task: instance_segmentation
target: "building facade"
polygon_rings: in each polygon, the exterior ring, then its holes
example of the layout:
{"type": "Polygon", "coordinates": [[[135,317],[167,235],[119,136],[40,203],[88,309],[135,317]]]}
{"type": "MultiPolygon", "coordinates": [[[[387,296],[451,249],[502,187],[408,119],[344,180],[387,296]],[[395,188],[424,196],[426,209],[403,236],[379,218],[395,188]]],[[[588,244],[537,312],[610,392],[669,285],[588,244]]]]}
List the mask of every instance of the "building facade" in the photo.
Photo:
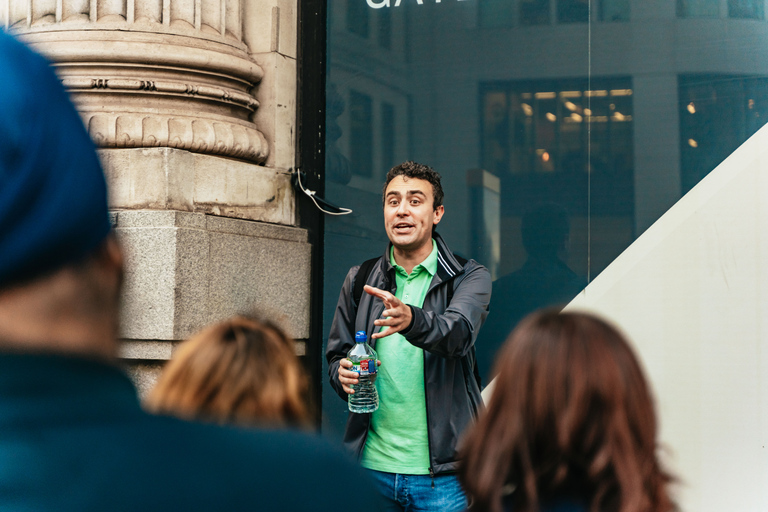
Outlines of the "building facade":
{"type": "Polygon", "coordinates": [[[323,346],[346,269],[383,252],[387,244],[381,211],[381,183],[390,166],[410,158],[431,165],[443,174],[446,213],[439,230],[456,253],[485,263],[496,279],[491,314],[476,347],[487,378],[495,351],[517,319],[534,308],[566,304],[602,313],[628,330],[655,388],[670,466],[679,476],[683,510],[768,509],[764,447],[768,437],[768,351],[765,344],[768,228],[761,199],[768,190],[764,176],[768,157],[768,43],[765,0],[189,0],[7,0],[0,8],[0,21],[54,61],[100,151],[109,180],[114,222],[128,254],[123,316],[124,357],[141,387],[148,387],[176,344],[205,323],[254,306],[283,315],[309,373],[324,433],[334,440],[342,429],[347,406],[328,388],[322,361],[323,346]],[[299,169],[307,196],[291,182],[299,169]]]}

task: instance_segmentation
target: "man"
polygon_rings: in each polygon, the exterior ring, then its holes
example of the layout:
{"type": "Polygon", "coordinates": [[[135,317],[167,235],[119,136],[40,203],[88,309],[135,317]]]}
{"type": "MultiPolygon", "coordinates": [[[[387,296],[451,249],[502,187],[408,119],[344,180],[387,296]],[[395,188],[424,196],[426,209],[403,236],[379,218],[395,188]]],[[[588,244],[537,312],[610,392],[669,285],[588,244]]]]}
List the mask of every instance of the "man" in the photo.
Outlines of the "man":
{"type": "Polygon", "coordinates": [[[0,511],[214,510],[241,511],[337,510],[345,505],[338,497],[339,485],[362,494],[376,492],[362,471],[314,437],[298,433],[239,430],[148,415],[140,409],[134,387],[117,365],[117,315],[122,272],[121,250],[110,229],[104,177],[94,149],[77,114],[46,61],[0,31],[0,199],[0,511]]]}
{"type": "Polygon", "coordinates": [[[380,408],[372,414],[349,414],[344,442],[371,472],[391,510],[439,510],[445,512],[465,509],[465,499],[454,474],[457,465],[456,444],[462,432],[474,418],[481,403],[479,383],[475,376],[474,341],[486,316],[491,292],[491,279],[488,270],[473,260],[466,261],[454,256],[434,229],[444,215],[443,194],[439,174],[428,166],[406,161],[388,172],[383,194],[385,229],[391,242],[385,254],[359,276],[361,267],[350,268],[342,288],[330,333],[326,355],[331,383],[342,399],[355,392],[350,386],[358,382],[346,354],[354,343],[354,332],[366,331],[381,361],[376,384],[380,399],[380,408]],[[358,277],[367,283],[360,297],[354,296],[358,277]]]}

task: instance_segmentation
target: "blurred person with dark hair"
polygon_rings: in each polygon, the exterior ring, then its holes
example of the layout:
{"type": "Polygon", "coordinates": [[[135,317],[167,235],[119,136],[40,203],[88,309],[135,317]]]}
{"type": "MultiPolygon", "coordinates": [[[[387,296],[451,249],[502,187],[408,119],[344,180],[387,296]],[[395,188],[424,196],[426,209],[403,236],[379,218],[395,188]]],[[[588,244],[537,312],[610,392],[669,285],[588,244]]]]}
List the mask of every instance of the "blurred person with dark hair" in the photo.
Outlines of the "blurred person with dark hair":
{"type": "Polygon", "coordinates": [[[112,233],[107,208],[107,187],[96,151],[76,111],[47,61],[7,34],[0,32],[0,189],[0,511],[207,510],[246,511],[336,510],[344,503],[338,492],[339,481],[373,497],[376,491],[353,464],[317,438],[303,433],[226,428],[147,414],[141,409],[134,386],[117,364],[118,313],[123,267],[121,248],[112,233]]]}
{"type": "Polygon", "coordinates": [[[528,257],[522,267],[494,281],[488,318],[477,339],[477,361],[484,382],[488,382],[493,378],[492,369],[497,352],[504,340],[522,318],[534,311],[546,307],[562,307],[572,300],[586,285],[586,279],[578,276],[566,263],[570,238],[570,222],[566,210],[555,203],[542,203],[525,212],[521,220],[521,239],[528,257]]]}
{"type": "Polygon", "coordinates": [[[550,309],[527,316],[512,333],[501,350],[496,366],[497,376],[492,395],[486,409],[464,440],[459,477],[469,497],[472,511],[507,512],[665,512],[675,509],[667,488],[672,478],[662,468],[657,457],[657,424],[652,397],[641,367],[626,340],[614,327],[594,316],[582,313],[560,313],[550,309]]]}
{"type": "Polygon", "coordinates": [[[156,385],[145,400],[145,407],[152,412],[225,424],[279,426],[305,426],[309,419],[305,398],[307,380],[295,353],[294,343],[279,326],[265,320],[236,316],[203,329],[181,345],[166,365],[156,385]]]}

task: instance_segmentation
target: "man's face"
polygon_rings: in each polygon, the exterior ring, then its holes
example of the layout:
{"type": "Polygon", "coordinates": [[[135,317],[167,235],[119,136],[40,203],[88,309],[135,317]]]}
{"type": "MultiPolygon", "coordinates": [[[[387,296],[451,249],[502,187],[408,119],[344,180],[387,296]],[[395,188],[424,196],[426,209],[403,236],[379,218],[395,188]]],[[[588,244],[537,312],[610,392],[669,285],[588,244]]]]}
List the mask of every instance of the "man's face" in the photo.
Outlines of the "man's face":
{"type": "Polygon", "coordinates": [[[432,227],[440,222],[444,209],[442,205],[435,209],[433,207],[433,187],[428,181],[415,178],[406,178],[397,175],[387,186],[385,193],[384,215],[386,231],[389,239],[397,249],[408,251],[417,251],[424,248],[427,243],[431,249],[432,227]]]}

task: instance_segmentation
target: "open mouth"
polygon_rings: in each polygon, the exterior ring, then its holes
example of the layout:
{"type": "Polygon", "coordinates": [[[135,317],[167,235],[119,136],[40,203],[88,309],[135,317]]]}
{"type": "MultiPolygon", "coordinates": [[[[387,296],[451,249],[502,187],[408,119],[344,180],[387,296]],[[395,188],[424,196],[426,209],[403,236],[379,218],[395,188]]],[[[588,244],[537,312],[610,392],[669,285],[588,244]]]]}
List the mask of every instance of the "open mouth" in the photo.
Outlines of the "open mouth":
{"type": "Polygon", "coordinates": [[[414,226],[410,224],[400,223],[399,223],[394,225],[395,232],[396,231],[401,232],[410,230],[414,226]]]}

